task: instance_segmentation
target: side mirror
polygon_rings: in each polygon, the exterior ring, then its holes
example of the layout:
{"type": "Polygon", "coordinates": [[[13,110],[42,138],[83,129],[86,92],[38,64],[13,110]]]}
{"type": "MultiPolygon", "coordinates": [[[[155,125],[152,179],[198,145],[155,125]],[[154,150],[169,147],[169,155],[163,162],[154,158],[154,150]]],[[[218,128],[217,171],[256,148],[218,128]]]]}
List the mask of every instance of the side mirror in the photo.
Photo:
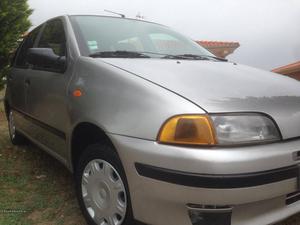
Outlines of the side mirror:
{"type": "Polygon", "coordinates": [[[53,70],[61,72],[65,71],[66,60],[65,56],[59,56],[54,53],[53,49],[49,48],[29,48],[27,54],[27,62],[37,67],[38,68],[42,68],[50,70],[53,70]]]}

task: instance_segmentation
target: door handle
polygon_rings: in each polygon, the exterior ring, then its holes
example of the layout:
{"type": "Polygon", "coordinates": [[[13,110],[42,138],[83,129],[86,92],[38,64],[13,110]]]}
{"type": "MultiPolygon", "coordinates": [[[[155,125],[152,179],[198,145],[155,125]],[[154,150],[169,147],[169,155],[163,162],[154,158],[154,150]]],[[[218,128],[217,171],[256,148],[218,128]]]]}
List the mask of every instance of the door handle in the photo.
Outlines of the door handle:
{"type": "Polygon", "coordinates": [[[25,82],[25,86],[28,86],[26,87],[30,86],[31,83],[29,79],[26,79],[25,82]]]}

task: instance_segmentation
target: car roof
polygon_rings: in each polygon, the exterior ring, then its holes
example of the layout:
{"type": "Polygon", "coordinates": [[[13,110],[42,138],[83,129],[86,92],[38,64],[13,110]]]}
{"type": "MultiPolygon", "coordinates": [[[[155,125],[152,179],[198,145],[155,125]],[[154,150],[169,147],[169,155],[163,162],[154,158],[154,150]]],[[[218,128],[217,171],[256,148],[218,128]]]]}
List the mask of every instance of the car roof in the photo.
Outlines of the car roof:
{"type": "Polygon", "coordinates": [[[101,17],[106,18],[112,18],[124,20],[130,20],[142,22],[154,24],[166,27],[168,27],[168,26],[154,22],[138,19],[133,18],[129,18],[125,17],[125,18],[118,16],[98,15],[100,14],[64,14],[66,15],[61,15],[50,18],[46,20],[38,25],[33,27],[30,30],[29,28],[29,33],[30,33],[38,27],[39,27],[44,24],[55,19],[64,18],[64,17],[87,16],[101,17]]]}
{"type": "MultiPolygon", "coordinates": [[[[130,20],[142,22],[154,24],[162,26],[166,26],[165,25],[150,21],[144,20],[133,18],[117,16],[102,15],[96,14],[73,14],[69,15],[63,15],[68,17],[83,16],[91,16],[98,17],[109,18],[113,18],[123,20],[130,20]]],[[[50,19],[51,20],[54,18],[50,19]]]]}

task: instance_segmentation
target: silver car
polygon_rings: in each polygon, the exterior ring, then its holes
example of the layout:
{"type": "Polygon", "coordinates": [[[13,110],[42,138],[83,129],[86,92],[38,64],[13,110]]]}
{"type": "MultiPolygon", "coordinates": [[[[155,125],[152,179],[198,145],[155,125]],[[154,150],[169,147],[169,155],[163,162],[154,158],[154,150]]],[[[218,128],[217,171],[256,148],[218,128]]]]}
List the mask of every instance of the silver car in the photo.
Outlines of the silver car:
{"type": "Polygon", "coordinates": [[[113,17],[73,15],[54,18],[39,26],[30,33],[17,50],[8,79],[5,102],[11,140],[13,144],[20,144],[27,138],[63,163],[74,175],[79,204],[89,225],[131,225],[138,223],[153,225],[257,225],[272,224],[300,211],[299,173],[300,145],[300,83],[290,78],[230,62],[216,57],[189,39],[163,25],[137,20],[113,17]]]}

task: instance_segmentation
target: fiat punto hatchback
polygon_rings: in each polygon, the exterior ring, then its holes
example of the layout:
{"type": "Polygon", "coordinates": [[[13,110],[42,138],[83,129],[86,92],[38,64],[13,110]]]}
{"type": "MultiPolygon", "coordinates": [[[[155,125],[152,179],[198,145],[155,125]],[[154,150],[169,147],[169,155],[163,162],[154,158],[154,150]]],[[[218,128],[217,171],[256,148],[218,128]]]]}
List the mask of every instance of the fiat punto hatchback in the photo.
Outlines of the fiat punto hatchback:
{"type": "Polygon", "coordinates": [[[5,104],[12,144],[21,144],[25,138],[30,140],[63,163],[74,175],[79,204],[89,225],[131,225],[138,223],[153,225],[257,225],[272,224],[300,211],[299,175],[300,143],[300,83],[287,77],[230,62],[216,57],[191,40],[163,25],[132,19],[97,16],[62,16],[50,20],[34,29],[25,39],[16,53],[7,85],[5,104]]]}

